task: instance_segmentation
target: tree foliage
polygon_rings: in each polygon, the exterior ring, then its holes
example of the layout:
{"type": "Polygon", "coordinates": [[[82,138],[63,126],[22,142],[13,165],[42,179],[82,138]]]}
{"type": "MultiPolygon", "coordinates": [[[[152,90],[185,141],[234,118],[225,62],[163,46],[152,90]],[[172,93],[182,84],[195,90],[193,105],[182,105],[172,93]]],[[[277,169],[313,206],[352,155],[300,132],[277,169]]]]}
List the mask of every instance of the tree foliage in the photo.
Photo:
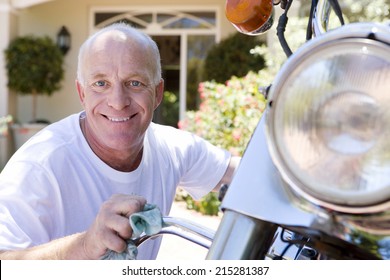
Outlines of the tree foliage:
{"type": "Polygon", "coordinates": [[[8,87],[23,95],[31,94],[33,98],[33,105],[32,121],[36,122],[36,95],[51,95],[61,88],[61,82],[64,78],[63,59],[63,55],[60,50],[51,38],[46,36],[42,37],[37,37],[29,35],[27,36],[18,37],[11,42],[5,51],[6,67],[8,78],[8,87]]]}
{"type": "Polygon", "coordinates": [[[50,37],[42,37],[26,36],[24,37],[19,37],[12,41],[9,46],[5,51],[6,57],[6,66],[8,77],[8,87],[15,90],[21,94],[31,94],[35,92],[38,94],[45,94],[50,95],[61,87],[60,83],[64,77],[63,60],[63,55],[50,37]]]}
{"type": "Polygon", "coordinates": [[[348,22],[359,22],[366,21],[383,22],[389,20],[390,8],[390,0],[358,0],[360,1],[352,0],[341,0],[340,4],[342,8],[344,14],[348,22]]]}
{"type": "Polygon", "coordinates": [[[265,64],[265,59],[261,56],[255,56],[250,54],[250,50],[261,43],[257,37],[247,36],[240,33],[235,33],[211,48],[208,52],[205,60],[203,74],[203,80],[211,81],[213,80],[220,83],[223,83],[231,78],[232,76],[241,77],[245,76],[249,71],[254,71],[256,72],[264,68],[265,64]]]}

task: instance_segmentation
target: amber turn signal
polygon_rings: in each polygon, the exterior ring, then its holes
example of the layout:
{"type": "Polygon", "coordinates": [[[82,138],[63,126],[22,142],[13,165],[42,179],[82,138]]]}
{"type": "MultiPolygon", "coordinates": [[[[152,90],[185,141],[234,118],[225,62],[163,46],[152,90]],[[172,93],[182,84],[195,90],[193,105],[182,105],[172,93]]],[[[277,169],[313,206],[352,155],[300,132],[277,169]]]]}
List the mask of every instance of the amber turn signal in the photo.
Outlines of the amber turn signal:
{"type": "Polygon", "coordinates": [[[227,18],[239,32],[249,35],[257,35],[269,30],[273,23],[274,14],[273,1],[271,0],[226,0],[225,13],[227,18]]]}

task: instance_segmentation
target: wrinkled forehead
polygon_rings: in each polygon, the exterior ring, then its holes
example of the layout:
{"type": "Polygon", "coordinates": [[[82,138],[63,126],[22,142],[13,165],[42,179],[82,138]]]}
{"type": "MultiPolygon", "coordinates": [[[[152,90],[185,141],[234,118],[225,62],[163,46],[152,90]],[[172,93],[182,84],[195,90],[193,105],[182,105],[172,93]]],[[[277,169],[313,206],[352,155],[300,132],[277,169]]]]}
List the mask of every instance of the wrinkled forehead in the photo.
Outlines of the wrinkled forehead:
{"type": "Polygon", "coordinates": [[[146,35],[133,29],[119,27],[115,29],[102,30],[88,38],[80,48],[78,60],[78,70],[77,75],[78,79],[81,83],[85,82],[83,78],[86,67],[92,63],[98,63],[102,62],[107,63],[118,63],[121,61],[128,61],[129,63],[136,60],[140,61],[152,71],[153,79],[155,84],[159,84],[161,77],[161,71],[160,58],[158,48],[154,41],[146,35]]]}

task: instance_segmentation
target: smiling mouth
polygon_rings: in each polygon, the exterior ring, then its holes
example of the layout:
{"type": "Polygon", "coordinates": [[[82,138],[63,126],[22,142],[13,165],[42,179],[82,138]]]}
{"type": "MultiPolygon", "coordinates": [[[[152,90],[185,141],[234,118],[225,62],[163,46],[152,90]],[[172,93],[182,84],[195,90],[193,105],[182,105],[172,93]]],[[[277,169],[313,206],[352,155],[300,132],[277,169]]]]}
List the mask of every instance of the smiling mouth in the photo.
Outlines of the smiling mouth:
{"type": "Polygon", "coordinates": [[[105,116],[108,120],[115,123],[119,123],[126,122],[133,118],[136,114],[131,115],[133,116],[125,117],[113,117],[105,116]]]}

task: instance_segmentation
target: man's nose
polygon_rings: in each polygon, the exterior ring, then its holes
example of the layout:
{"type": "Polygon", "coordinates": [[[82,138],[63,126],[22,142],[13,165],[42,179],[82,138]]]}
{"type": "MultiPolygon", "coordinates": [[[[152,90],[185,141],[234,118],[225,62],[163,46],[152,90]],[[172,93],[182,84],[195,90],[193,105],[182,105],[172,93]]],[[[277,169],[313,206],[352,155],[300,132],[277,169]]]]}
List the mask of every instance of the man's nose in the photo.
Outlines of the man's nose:
{"type": "Polygon", "coordinates": [[[125,90],[124,86],[120,85],[113,87],[112,92],[108,95],[107,100],[107,105],[117,110],[121,110],[130,105],[131,101],[131,98],[129,93],[125,90]]]}

